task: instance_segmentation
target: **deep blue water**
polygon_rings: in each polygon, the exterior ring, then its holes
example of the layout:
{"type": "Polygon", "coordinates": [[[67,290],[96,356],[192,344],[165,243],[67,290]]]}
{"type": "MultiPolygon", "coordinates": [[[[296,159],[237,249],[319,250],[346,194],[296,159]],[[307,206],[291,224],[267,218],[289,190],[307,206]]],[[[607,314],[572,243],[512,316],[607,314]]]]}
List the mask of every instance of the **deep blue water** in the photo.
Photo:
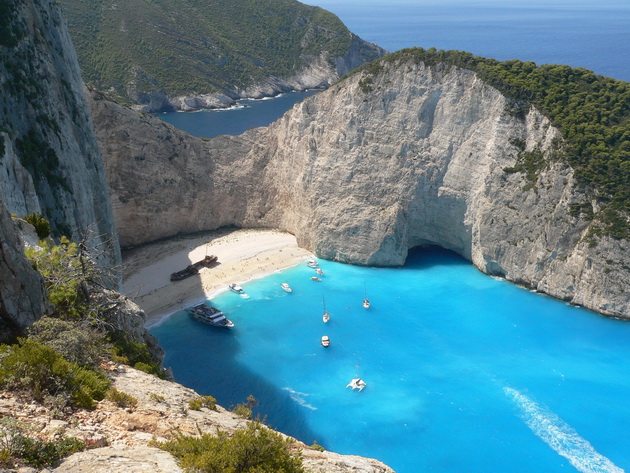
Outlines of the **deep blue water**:
{"type": "Polygon", "coordinates": [[[178,381],[205,394],[212,394],[224,406],[236,405],[252,393],[260,402],[258,413],[266,416],[269,424],[310,444],[314,440],[334,451],[378,458],[402,473],[433,472],[619,472],[630,468],[630,379],[626,362],[630,355],[630,326],[531,292],[483,274],[453,253],[438,249],[412,252],[405,268],[392,269],[355,267],[321,260],[323,282],[310,281],[313,271],[304,264],[244,285],[247,297],[227,292],[212,300],[237,324],[231,331],[204,326],[180,312],[152,330],[167,352],[166,364],[172,367],[178,381]],[[357,374],[369,384],[361,393],[344,387],[357,374]],[[361,307],[365,282],[372,306],[368,311],[361,307]],[[328,324],[322,323],[323,296],[332,318],[328,324]],[[328,350],[319,345],[323,334],[332,338],[328,350]],[[287,295],[279,285],[288,281],[295,291],[287,295]]]}
{"type": "Polygon", "coordinates": [[[228,109],[216,110],[205,110],[194,112],[172,112],[156,114],[157,116],[170,124],[198,137],[212,138],[224,134],[236,135],[242,133],[251,128],[263,126],[267,126],[278,119],[297,102],[317,92],[316,89],[304,92],[296,92],[286,93],[272,99],[253,100],[249,99],[240,100],[237,107],[228,109]]]}
{"type": "Polygon", "coordinates": [[[309,0],[305,3],[319,6],[336,14],[353,33],[390,51],[411,47],[464,50],[477,55],[501,60],[518,59],[543,64],[562,64],[590,69],[599,74],[630,82],[630,3],[626,0],[534,0],[526,2],[511,0],[394,0],[389,2],[372,0],[309,0]]]}

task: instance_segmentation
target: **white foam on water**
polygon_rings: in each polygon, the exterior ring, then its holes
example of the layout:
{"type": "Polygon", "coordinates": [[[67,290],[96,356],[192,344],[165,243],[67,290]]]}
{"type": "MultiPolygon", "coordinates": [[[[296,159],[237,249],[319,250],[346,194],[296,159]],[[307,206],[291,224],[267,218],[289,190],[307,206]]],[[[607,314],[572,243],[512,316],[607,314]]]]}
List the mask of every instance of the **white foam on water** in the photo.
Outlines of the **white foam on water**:
{"type": "Polygon", "coordinates": [[[579,471],[583,473],[625,473],[623,469],[618,467],[607,458],[597,452],[587,440],[583,438],[569,425],[546,407],[539,405],[518,391],[512,388],[504,387],[503,389],[506,395],[513,400],[519,410],[520,416],[531,430],[549,446],[560,455],[568,459],[571,464],[579,471]]]}
{"type": "Polygon", "coordinates": [[[310,405],[304,398],[309,394],[296,391],[289,387],[284,387],[281,389],[288,392],[290,398],[298,403],[298,404],[311,410],[317,410],[317,407],[310,405]]]}

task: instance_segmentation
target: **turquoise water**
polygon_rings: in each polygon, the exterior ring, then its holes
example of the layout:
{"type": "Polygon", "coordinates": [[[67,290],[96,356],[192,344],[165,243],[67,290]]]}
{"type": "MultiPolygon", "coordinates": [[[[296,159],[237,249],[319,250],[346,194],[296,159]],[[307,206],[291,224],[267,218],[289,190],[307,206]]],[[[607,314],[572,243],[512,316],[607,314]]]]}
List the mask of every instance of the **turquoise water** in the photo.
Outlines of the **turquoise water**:
{"type": "Polygon", "coordinates": [[[252,393],[261,403],[257,410],[271,425],[310,444],[315,440],[330,450],[378,458],[402,473],[431,472],[618,472],[630,469],[630,439],[626,436],[630,422],[630,379],[627,362],[630,356],[630,324],[605,318],[484,275],[453,253],[438,249],[412,252],[405,268],[393,269],[355,267],[322,260],[323,282],[310,281],[315,272],[304,264],[244,285],[246,297],[227,292],[212,300],[237,326],[230,331],[202,325],[180,312],[152,330],[166,351],[166,364],[172,367],[177,381],[216,398],[226,408],[244,401],[252,393]],[[344,386],[358,374],[368,385],[361,393],[344,386]],[[328,324],[322,323],[323,296],[332,318],[328,324]],[[365,284],[372,306],[368,311],[361,307],[365,284]],[[326,349],[319,344],[321,335],[329,335],[332,345],[326,349]],[[287,295],[279,285],[288,281],[295,291],[287,295]]]}

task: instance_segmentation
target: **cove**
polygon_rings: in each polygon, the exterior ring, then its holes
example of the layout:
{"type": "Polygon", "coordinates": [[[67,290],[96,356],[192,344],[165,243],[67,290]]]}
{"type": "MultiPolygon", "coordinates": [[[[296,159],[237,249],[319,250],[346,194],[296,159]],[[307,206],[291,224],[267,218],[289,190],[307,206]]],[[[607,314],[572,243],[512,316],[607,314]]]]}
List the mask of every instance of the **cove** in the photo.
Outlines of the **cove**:
{"type": "Polygon", "coordinates": [[[303,92],[288,92],[273,98],[263,99],[245,99],[237,101],[237,105],[233,108],[205,110],[193,112],[171,112],[155,114],[166,122],[197,137],[212,138],[223,134],[234,135],[240,134],[251,128],[267,126],[277,120],[296,103],[318,92],[318,90],[310,90],[303,92]]]}
{"type": "Polygon", "coordinates": [[[630,354],[630,324],[607,318],[487,276],[453,253],[436,248],[412,251],[404,268],[365,268],[320,260],[324,275],[319,283],[309,279],[315,272],[304,264],[243,285],[245,297],[226,291],[212,300],[237,325],[231,331],[204,326],[180,311],[152,330],[166,351],[166,365],[172,368],[177,381],[202,393],[212,395],[227,408],[253,394],[261,404],[256,410],[271,426],[310,444],[315,441],[333,451],[377,458],[401,473],[429,472],[621,472],[630,468],[630,447],[625,433],[630,422],[630,385],[626,360],[630,354]],[[357,374],[368,383],[362,393],[345,387],[357,374]],[[332,318],[328,324],[322,323],[323,297],[332,318]],[[365,287],[373,306],[366,311],[361,305],[365,287]],[[329,335],[332,346],[323,349],[319,337],[329,335]],[[288,295],[279,286],[288,281],[295,291],[288,295]]]}

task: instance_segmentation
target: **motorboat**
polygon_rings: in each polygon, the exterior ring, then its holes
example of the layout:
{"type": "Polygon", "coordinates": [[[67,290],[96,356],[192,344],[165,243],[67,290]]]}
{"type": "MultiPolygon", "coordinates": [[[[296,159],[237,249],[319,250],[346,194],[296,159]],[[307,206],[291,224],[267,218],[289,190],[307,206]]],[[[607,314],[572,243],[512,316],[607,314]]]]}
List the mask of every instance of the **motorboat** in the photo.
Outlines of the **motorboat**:
{"type": "Polygon", "coordinates": [[[325,299],[323,296],[323,306],[324,312],[322,318],[323,322],[326,323],[330,320],[330,315],[326,308],[325,299]]]}
{"type": "Polygon", "coordinates": [[[318,266],[318,262],[314,259],[309,259],[306,264],[310,267],[314,268],[318,266]]]}
{"type": "Polygon", "coordinates": [[[289,293],[293,292],[292,291],[292,289],[288,283],[282,283],[281,286],[283,290],[289,293]]]}
{"type": "Polygon", "coordinates": [[[326,335],[325,335],[321,337],[321,343],[323,347],[329,347],[330,345],[330,340],[328,336],[326,335]]]}
{"type": "Polygon", "coordinates": [[[358,389],[360,391],[368,384],[360,378],[355,378],[350,381],[346,387],[351,387],[354,391],[354,389],[358,389]]]}
{"type": "Polygon", "coordinates": [[[242,294],[245,292],[243,288],[239,285],[235,283],[231,283],[233,284],[229,284],[228,287],[231,291],[238,294],[242,294]]]}
{"type": "Polygon", "coordinates": [[[222,311],[214,307],[202,303],[194,306],[187,309],[190,316],[200,321],[210,325],[225,328],[230,328],[234,327],[233,322],[226,318],[222,311]]]}
{"type": "Polygon", "coordinates": [[[315,267],[315,272],[319,275],[321,276],[325,274],[324,273],[322,269],[318,267],[316,269],[315,267]]]}
{"type": "Polygon", "coordinates": [[[321,280],[322,282],[322,279],[318,277],[314,276],[310,278],[311,280],[320,282],[321,280]]]}

